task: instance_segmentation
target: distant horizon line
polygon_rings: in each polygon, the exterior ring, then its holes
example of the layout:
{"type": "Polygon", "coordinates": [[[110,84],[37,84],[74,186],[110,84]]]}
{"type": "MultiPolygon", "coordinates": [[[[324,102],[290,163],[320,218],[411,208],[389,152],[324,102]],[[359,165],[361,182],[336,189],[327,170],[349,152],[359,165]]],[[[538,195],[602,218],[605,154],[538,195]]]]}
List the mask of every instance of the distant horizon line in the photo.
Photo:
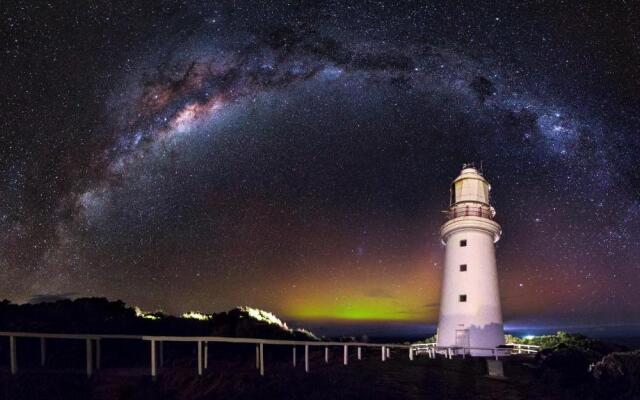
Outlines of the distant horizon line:
{"type": "MultiPolygon", "coordinates": [[[[238,308],[249,307],[266,311],[278,316],[286,323],[293,326],[303,324],[326,325],[330,328],[341,326],[358,326],[377,325],[380,329],[385,325],[422,326],[433,330],[437,330],[437,322],[432,322],[421,320],[383,319],[356,319],[330,317],[324,318],[317,317],[305,318],[290,316],[285,313],[276,313],[259,307],[244,305],[237,305],[226,310],[215,312],[203,312],[196,310],[190,310],[177,314],[169,313],[160,309],[148,313],[162,313],[168,316],[179,317],[188,312],[198,312],[211,315],[230,311],[238,308]]],[[[521,323],[514,325],[505,322],[504,329],[508,332],[539,331],[550,332],[566,330],[575,332],[581,330],[593,331],[619,329],[636,329],[640,332],[640,322],[626,323],[588,324],[573,324],[525,325],[521,323]]],[[[68,300],[72,301],[84,299],[104,299],[110,302],[121,302],[134,310],[137,306],[120,299],[112,300],[105,296],[76,296],[64,293],[68,296],[60,295],[50,295],[50,299],[43,295],[34,295],[28,301],[16,302],[7,298],[2,300],[17,305],[31,305],[51,303],[68,300]],[[40,301],[32,301],[36,298],[40,301]]]]}

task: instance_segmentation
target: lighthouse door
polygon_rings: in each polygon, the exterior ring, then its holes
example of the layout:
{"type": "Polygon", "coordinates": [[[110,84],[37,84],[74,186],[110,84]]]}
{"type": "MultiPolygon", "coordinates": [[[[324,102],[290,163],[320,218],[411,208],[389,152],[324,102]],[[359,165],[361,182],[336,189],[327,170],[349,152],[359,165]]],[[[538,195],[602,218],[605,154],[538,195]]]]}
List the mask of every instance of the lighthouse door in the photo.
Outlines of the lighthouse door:
{"type": "Polygon", "coordinates": [[[469,333],[469,329],[465,329],[461,330],[456,330],[456,347],[461,347],[466,348],[470,347],[469,333]]]}

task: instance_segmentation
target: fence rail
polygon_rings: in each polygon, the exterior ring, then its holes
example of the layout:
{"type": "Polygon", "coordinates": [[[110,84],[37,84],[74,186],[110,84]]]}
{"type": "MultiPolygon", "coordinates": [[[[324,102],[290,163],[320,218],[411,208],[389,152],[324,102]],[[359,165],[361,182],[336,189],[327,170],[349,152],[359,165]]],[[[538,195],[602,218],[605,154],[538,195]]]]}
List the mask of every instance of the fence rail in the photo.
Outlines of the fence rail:
{"type": "Polygon", "coordinates": [[[0,332],[0,336],[9,338],[9,357],[11,374],[15,375],[18,371],[16,338],[40,338],[40,363],[43,368],[46,362],[46,339],[57,339],[84,340],[86,344],[86,376],[92,376],[94,369],[101,369],[102,348],[101,344],[103,340],[135,340],[149,343],[150,349],[150,375],[155,379],[158,373],[158,366],[162,367],[164,362],[163,347],[165,342],[190,342],[197,345],[197,370],[199,375],[203,375],[203,370],[208,368],[208,343],[222,343],[251,344],[255,345],[256,368],[261,375],[265,375],[265,346],[292,346],[292,363],[295,368],[297,361],[297,356],[296,352],[298,347],[304,348],[304,361],[305,371],[309,373],[309,347],[324,347],[324,362],[329,363],[329,349],[338,347],[342,349],[342,364],[349,365],[350,348],[355,348],[358,361],[362,359],[363,349],[379,348],[381,361],[386,361],[391,355],[391,349],[400,349],[407,350],[409,360],[413,360],[415,355],[428,354],[430,358],[436,358],[437,353],[450,359],[457,355],[464,357],[474,351],[483,351],[488,356],[494,357],[507,356],[514,353],[534,353],[538,351],[538,346],[513,344],[511,348],[438,347],[434,343],[428,344],[407,344],[385,343],[300,341],[252,338],[242,338],[211,336],[162,336],[144,335],[72,334],[21,332],[0,332]]]}
{"type": "Polygon", "coordinates": [[[508,346],[512,346],[513,348],[512,353],[521,354],[534,354],[540,351],[541,347],[536,345],[531,345],[514,343],[510,343],[506,345],[508,346]]]}
{"type": "Polygon", "coordinates": [[[463,357],[474,352],[487,354],[497,359],[501,356],[508,356],[514,354],[535,354],[540,350],[540,346],[512,343],[505,344],[505,347],[487,348],[483,347],[461,347],[455,346],[449,347],[443,346],[439,346],[435,343],[421,343],[412,345],[415,354],[426,354],[435,359],[435,354],[442,354],[451,359],[455,355],[462,355],[463,357]]]}

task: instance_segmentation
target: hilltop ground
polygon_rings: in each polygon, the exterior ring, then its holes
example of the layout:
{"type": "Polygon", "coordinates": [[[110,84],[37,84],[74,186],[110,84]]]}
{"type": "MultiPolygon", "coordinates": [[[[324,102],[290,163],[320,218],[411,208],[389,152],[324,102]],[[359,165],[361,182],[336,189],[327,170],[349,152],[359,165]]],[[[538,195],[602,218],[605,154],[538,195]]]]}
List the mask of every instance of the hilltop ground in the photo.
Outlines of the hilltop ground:
{"type": "Polygon", "coordinates": [[[290,349],[266,351],[266,376],[261,378],[255,368],[250,349],[239,349],[241,354],[222,354],[229,350],[228,345],[217,357],[213,352],[208,369],[202,377],[197,376],[194,358],[175,359],[169,362],[171,366],[163,369],[156,383],[147,376],[149,370],[141,365],[133,368],[105,368],[88,380],[80,367],[71,373],[49,368],[43,370],[34,366],[24,370],[16,378],[11,378],[5,368],[0,374],[0,400],[45,399],[71,400],[76,399],[164,399],[271,399],[540,399],[590,399],[601,398],[595,387],[587,383],[565,385],[540,377],[536,370],[526,365],[533,360],[526,357],[513,357],[505,361],[505,380],[487,378],[484,359],[431,359],[420,357],[411,362],[404,351],[394,353],[388,362],[381,362],[377,351],[366,354],[363,360],[357,361],[353,355],[348,366],[342,365],[339,351],[333,352],[329,365],[324,364],[320,349],[313,352],[310,358],[311,371],[305,374],[301,358],[296,369],[290,363],[290,349]]]}

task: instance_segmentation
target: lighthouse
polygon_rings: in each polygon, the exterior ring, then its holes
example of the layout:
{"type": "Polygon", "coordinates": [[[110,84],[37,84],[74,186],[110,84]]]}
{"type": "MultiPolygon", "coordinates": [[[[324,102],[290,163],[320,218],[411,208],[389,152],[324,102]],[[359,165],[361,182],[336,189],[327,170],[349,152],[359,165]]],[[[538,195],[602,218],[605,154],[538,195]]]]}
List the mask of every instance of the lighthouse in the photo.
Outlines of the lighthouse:
{"type": "Polygon", "coordinates": [[[440,231],[445,250],[444,270],[437,335],[437,346],[472,348],[471,354],[477,356],[491,355],[491,350],[480,350],[481,348],[492,349],[505,343],[494,245],[500,238],[502,232],[499,224],[494,221],[495,209],[491,206],[489,194],[492,187],[479,171],[472,165],[464,165],[460,174],[452,183],[449,209],[446,213],[447,218],[440,231]]]}

